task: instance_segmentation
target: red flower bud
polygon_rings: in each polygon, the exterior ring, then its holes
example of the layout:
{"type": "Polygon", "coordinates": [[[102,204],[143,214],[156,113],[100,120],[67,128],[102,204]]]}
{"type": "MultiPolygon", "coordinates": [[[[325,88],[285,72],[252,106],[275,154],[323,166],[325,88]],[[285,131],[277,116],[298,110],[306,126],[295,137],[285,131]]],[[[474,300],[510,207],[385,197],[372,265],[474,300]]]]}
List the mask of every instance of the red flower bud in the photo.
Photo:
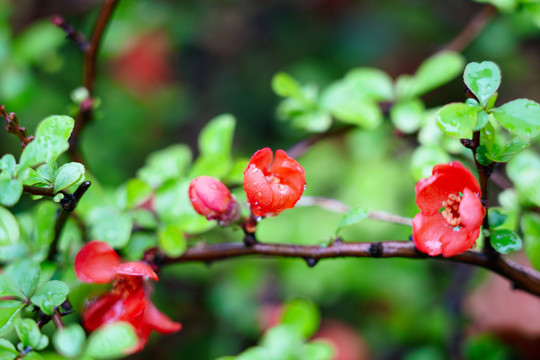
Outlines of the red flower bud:
{"type": "Polygon", "coordinates": [[[471,172],[460,163],[455,161],[448,164],[437,165],[433,168],[431,177],[419,181],[416,185],[416,202],[421,211],[413,220],[413,239],[417,248],[431,256],[441,255],[448,257],[464,252],[472,247],[479,235],[483,219],[485,215],[485,210],[480,200],[480,188],[476,179],[471,172]],[[443,208],[443,212],[438,212],[443,208]]]}
{"type": "Polygon", "coordinates": [[[305,188],[305,172],[301,165],[295,160],[290,157],[282,150],[277,150],[274,160],[272,162],[272,150],[268,147],[257,151],[250,160],[248,166],[244,172],[244,188],[253,214],[257,216],[272,215],[276,215],[285,209],[292,208],[300,198],[305,188]]]}
{"type": "Polygon", "coordinates": [[[227,187],[217,179],[207,176],[201,176],[194,179],[190,184],[188,192],[191,203],[196,212],[204,216],[209,220],[217,220],[223,225],[228,225],[233,223],[239,219],[240,215],[240,211],[239,206],[227,187]]]}

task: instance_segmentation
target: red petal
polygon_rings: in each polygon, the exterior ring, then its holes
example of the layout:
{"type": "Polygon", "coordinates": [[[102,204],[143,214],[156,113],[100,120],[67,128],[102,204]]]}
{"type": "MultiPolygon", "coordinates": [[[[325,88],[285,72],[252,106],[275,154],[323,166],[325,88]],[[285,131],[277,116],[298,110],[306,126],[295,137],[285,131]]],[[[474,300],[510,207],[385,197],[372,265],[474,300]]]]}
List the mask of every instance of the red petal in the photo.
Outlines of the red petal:
{"type": "Polygon", "coordinates": [[[433,175],[429,178],[420,180],[416,185],[416,203],[425,215],[432,215],[439,211],[442,206],[442,201],[446,200],[449,194],[457,194],[467,188],[471,189],[472,193],[480,194],[480,188],[478,182],[472,173],[460,163],[455,161],[448,164],[443,164],[435,166],[432,171],[433,175]]]}
{"type": "Polygon", "coordinates": [[[273,196],[271,188],[266,177],[261,169],[252,164],[244,171],[244,189],[246,193],[248,202],[251,206],[251,209],[254,215],[258,216],[262,216],[271,211],[273,196]]]}
{"type": "Polygon", "coordinates": [[[141,262],[128,262],[118,265],[115,270],[116,274],[135,276],[146,276],[151,278],[156,281],[158,280],[158,276],[148,264],[141,262]]]}
{"type": "Polygon", "coordinates": [[[304,189],[305,183],[305,171],[301,165],[295,160],[287,155],[285,151],[281,150],[277,150],[275,158],[270,171],[274,176],[278,177],[281,181],[281,183],[288,185],[296,191],[302,193],[304,189]]]}
{"type": "Polygon", "coordinates": [[[419,251],[426,253],[431,256],[436,256],[442,253],[442,244],[441,237],[445,234],[452,230],[446,220],[438,213],[432,216],[427,216],[420,212],[413,218],[413,240],[419,251]]]}
{"type": "Polygon", "coordinates": [[[443,243],[442,248],[442,254],[444,257],[448,257],[456,255],[462,253],[471,248],[474,243],[476,239],[470,240],[468,237],[468,232],[463,228],[454,228],[457,230],[451,229],[440,238],[443,243]]]}
{"type": "Polygon", "coordinates": [[[460,204],[459,209],[459,213],[461,217],[463,226],[469,229],[479,228],[482,224],[485,214],[485,209],[482,204],[479,198],[470,190],[467,187],[463,192],[464,195],[460,204]]]}
{"type": "Polygon", "coordinates": [[[200,176],[191,181],[188,192],[190,200],[194,209],[200,214],[212,220],[217,218],[226,212],[232,199],[229,189],[220,181],[212,177],[206,176],[200,176]]]}
{"type": "Polygon", "coordinates": [[[144,323],[154,330],[164,334],[168,334],[173,333],[181,329],[181,324],[173,321],[168,317],[162,313],[155,307],[151,301],[148,301],[146,310],[144,316],[144,323]]]}
{"type": "Polygon", "coordinates": [[[255,165],[257,168],[261,169],[265,176],[268,175],[269,170],[271,162],[273,157],[272,150],[268,147],[266,147],[257,151],[251,158],[248,164],[248,169],[251,165],[255,165]]]}
{"type": "Polygon", "coordinates": [[[115,268],[121,263],[119,257],[110,245],[101,241],[91,241],[83,246],[75,258],[74,266],[77,277],[81,281],[91,283],[107,283],[111,281],[116,274],[115,268]]]}
{"type": "Polygon", "coordinates": [[[131,323],[137,328],[137,323],[141,321],[143,315],[147,305],[145,294],[143,290],[139,290],[126,296],[126,294],[107,294],[90,305],[87,310],[83,312],[83,321],[85,328],[91,331],[96,329],[104,324],[125,320],[131,323]]]}

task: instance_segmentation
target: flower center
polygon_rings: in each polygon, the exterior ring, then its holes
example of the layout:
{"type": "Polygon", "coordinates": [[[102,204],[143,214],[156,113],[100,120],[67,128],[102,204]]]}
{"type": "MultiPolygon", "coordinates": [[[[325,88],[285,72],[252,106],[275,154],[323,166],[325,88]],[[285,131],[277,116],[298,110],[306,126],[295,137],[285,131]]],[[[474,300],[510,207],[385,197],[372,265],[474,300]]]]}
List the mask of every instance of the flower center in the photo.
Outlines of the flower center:
{"type": "Polygon", "coordinates": [[[137,290],[142,287],[143,279],[139,276],[135,276],[117,275],[114,279],[112,283],[112,288],[110,292],[115,295],[120,295],[124,297],[130,294],[135,292],[137,290]]]}
{"type": "Polygon", "coordinates": [[[441,214],[446,221],[447,221],[450,226],[455,227],[459,226],[461,222],[461,217],[459,213],[459,206],[462,200],[460,196],[455,194],[449,194],[447,200],[443,201],[442,205],[444,209],[441,214]]]}

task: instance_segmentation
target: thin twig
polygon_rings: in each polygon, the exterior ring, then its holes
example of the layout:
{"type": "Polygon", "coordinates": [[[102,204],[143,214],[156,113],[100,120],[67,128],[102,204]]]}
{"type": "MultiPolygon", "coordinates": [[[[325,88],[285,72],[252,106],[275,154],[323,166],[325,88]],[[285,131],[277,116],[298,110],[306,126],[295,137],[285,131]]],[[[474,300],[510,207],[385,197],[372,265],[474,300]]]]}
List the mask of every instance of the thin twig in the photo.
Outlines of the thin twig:
{"type": "Polygon", "coordinates": [[[286,151],[289,156],[296,159],[305,153],[312,146],[318,142],[324,139],[341,135],[355,128],[354,126],[348,125],[336,130],[332,130],[319,134],[314,135],[308,138],[301,140],[286,151]]]}
{"type": "Polygon", "coordinates": [[[21,141],[20,145],[21,147],[21,152],[34,138],[34,136],[28,136],[26,128],[19,125],[17,117],[14,112],[8,113],[5,110],[5,105],[0,105],[0,116],[4,117],[7,123],[5,130],[9,133],[17,135],[21,141]]]}
{"type": "Polygon", "coordinates": [[[464,29],[448,44],[442,49],[445,50],[460,52],[464,50],[482,31],[485,27],[495,15],[497,11],[495,7],[491,5],[485,5],[479,13],[475,15],[464,29]]]}
{"type": "Polygon", "coordinates": [[[483,252],[474,251],[470,250],[458,255],[446,258],[441,256],[431,257],[418,251],[413,243],[409,241],[357,242],[346,242],[338,241],[327,247],[311,245],[273,244],[258,242],[246,247],[243,243],[233,243],[211,244],[190,247],[180,258],[164,258],[162,264],[166,264],[186,262],[203,262],[210,263],[214,261],[251,255],[263,255],[273,257],[282,257],[321,260],[321,259],[351,257],[360,258],[387,258],[434,259],[468,264],[485,268],[490,270],[509,280],[514,287],[540,297],[540,273],[534,270],[501,257],[493,257],[483,252]]]}
{"type": "Polygon", "coordinates": [[[62,319],[62,315],[58,309],[56,307],[51,317],[55,325],[58,330],[62,330],[66,327],[65,326],[62,319]]]}
{"type": "Polygon", "coordinates": [[[88,90],[89,96],[86,100],[81,102],[79,108],[79,112],[76,118],[74,129],[69,140],[70,144],[69,153],[73,160],[84,163],[82,157],[78,152],[78,144],[81,131],[93,118],[93,112],[94,102],[93,97],[97,71],[97,59],[101,43],[105,29],[119,0],[105,0],[93,29],[90,41],[84,52],[84,75],[83,86],[88,90]]]}
{"type": "MultiPolygon", "coordinates": [[[[303,196],[295,206],[317,206],[333,212],[343,213],[347,212],[352,208],[338,200],[329,198],[313,196],[303,196]]],[[[368,218],[375,220],[377,220],[410,226],[412,226],[412,219],[382,211],[370,210],[368,213],[368,218]]]]}
{"type": "Polygon", "coordinates": [[[73,27],[73,25],[66,20],[61,16],[57,15],[53,15],[51,20],[54,24],[62,29],[66,33],[66,37],[74,42],[81,51],[85,52],[89,49],[89,44],[86,39],[84,35],[73,27]]]}

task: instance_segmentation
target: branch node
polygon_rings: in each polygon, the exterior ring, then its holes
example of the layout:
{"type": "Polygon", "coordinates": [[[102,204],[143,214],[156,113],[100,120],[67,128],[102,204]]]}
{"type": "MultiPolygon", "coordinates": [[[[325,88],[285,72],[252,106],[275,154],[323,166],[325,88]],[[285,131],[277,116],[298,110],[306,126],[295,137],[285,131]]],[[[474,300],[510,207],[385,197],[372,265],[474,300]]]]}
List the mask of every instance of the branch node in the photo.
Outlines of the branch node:
{"type": "Polygon", "coordinates": [[[378,242],[371,244],[368,251],[371,256],[375,258],[377,258],[382,257],[383,253],[383,246],[381,242],[378,242]]]}
{"type": "Polygon", "coordinates": [[[464,139],[460,139],[461,144],[467,148],[469,149],[473,149],[475,146],[474,141],[470,139],[462,138],[464,139]]]}
{"type": "Polygon", "coordinates": [[[257,241],[254,233],[246,232],[245,233],[245,237],[244,235],[243,241],[246,247],[249,247],[254,245],[258,243],[258,241],[257,241]]]}
{"type": "Polygon", "coordinates": [[[317,264],[319,260],[311,257],[304,257],[304,259],[308,267],[312,268],[317,264]]]}

